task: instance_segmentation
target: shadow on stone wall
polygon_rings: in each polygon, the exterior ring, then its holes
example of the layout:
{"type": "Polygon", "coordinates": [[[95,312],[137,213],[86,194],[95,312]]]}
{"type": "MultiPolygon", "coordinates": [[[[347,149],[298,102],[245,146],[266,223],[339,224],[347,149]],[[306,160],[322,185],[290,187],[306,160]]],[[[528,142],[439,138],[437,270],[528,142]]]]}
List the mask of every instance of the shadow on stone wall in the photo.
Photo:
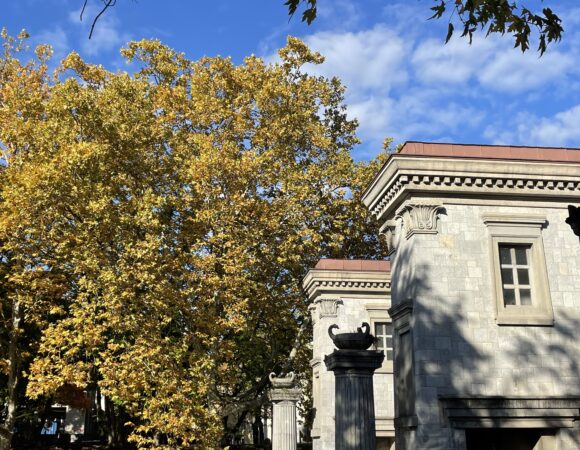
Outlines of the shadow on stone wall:
{"type": "MultiPolygon", "coordinates": [[[[433,293],[443,291],[443,285],[453,281],[431,279],[427,265],[418,264],[411,248],[398,249],[397,260],[392,269],[392,280],[397,280],[392,297],[398,302],[408,298],[413,299],[414,379],[422,381],[416,388],[416,410],[420,422],[430,422],[446,428],[449,424],[444,398],[462,397],[496,399],[496,403],[484,403],[478,406],[480,415],[488,417],[501,408],[501,401],[516,397],[580,396],[580,374],[577,339],[580,328],[580,318],[561,308],[555,309],[555,323],[553,327],[528,326],[501,326],[496,325],[492,294],[470,291],[468,284],[444,297],[433,293]]],[[[436,432],[428,436],[415,435],[418,445],[439,445],[443,448],[455,448],[456,443],[448,441],[450,434],[442,431],[438,437],[436,432]]]]}

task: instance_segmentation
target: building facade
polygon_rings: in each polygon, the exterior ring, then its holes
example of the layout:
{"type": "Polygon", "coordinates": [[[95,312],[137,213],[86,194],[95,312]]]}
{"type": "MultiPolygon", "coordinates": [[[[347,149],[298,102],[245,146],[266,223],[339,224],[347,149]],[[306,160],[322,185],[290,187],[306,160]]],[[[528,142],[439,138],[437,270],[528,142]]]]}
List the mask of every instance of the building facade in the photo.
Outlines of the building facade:
{"type": "MultiPolygon", "coordinates": [[[[580,450],[580,244],[566,222],[568,204],[580,204],[580,150],[569,149],[408,143],[386,163],[364,194],[363,201],[379,219],[389,244],[390,270],[390,308],[394,345],[394,422],[397,450],[477,450],[481,449],[530,450],[580,450]]],[[[377,386],[376,400],[378,411],[385,396],[377,386]]],[[[344,303],[338,317],[349,316],[350,303],[344,303]]],[[[360,322],[360,312],[353,312],[354,322],[360,322]]],[[[315,350],[329,352],[319,344],[315,344],[315,350]]]]}
{"type": "Polygon", "coordinates": [[[372,333],[377,337],[375,348],[384,351],[385,357],[382,367],[377,370],[373,378],[377,441],[377,450],[389,450],[394,447],[394,412],[392,326],[388,311],[390,305],[390,264],[386,261],[336,260],[322,260],[305,277],[303,286],[311,302],[311,311],[313,327],[313,358],[311,362],[313,373],[313,393],[314,419],[311,434],[314,450],[335,450],[335,434],[334,401],[335,385],[334,374],[326,369],[323,357],[333,352],[334,346],[328,334],[328,328],[335,323],[339,326],[339,331],[356,330],[364,321],[370,324],[372,333]]]}

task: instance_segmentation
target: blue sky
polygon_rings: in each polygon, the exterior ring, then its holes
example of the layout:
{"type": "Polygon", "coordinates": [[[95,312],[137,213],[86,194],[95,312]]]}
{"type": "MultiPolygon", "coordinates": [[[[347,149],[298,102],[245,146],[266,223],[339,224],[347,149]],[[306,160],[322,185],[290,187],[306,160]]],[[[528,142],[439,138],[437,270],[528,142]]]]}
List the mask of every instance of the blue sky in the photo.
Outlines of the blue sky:
{"type": "MultiPolygon", "coordinates": [[[[360,120],[359,136],[364,142],[353,151],[356,159],[367,159],[379,153],[384,137],[391,136],[398,142],[413,140],[451,142],[580,147],[580,7],[574,1],[545,2],[564,18],[565,35],[562,42],[551,47],[541,59],[533,49],[525,54],[515,49],[511,38],[477,36],[470,47],[466,39],[454,38],[445,46],[446,21],[426,21],[433,2],[429,0],[319,0],[319,16],[312,26],[301,23],[299,16],[289,20],[283,0],[120,0],[98,23],[92,40],[87,40],[90,20],[101,0],[91,0],[84,22],[78,21],[82,0],[13,0],[4,2],[0,26],[6,26],[12,35],[25,27],[31,35],[32,43],[52,43],[57,59],[74,49],[88,60],[114,70],[127,70],[118,50],[128,41],[156,37],[194,60],[204,55],[230,56],[237,62],[252,53],[273,61],[276,50],[284,45],[287,35],[298,36],[328,58],[324,64],[311,70],[327,76],[339,76],[348,88],[346,99],[350,116],[360,120]]],[[[537,1],[528,1],[529,8],[542,4],[537,1]]]]}

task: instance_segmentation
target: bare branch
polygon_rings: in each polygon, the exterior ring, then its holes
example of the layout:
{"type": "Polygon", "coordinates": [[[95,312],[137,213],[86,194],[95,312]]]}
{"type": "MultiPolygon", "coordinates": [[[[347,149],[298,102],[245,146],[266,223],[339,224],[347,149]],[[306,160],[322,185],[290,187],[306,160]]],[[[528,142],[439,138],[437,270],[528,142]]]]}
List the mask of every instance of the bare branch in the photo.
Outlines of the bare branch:
{"type": "Polygon", "coordinates": [[[84,20],[83,19],[83,15],[85,10],[88,3],[88,0],[85,0],[82,8],[80,14],[80,21],[84,20]]]}
{"type": "Polygon", "coordinates": [[[116,0],[103,0],[104,6],[101,10],[96,16],[92,24],[89,36],[90,40],[92,36],[94,31],[95,26],[97,22],[103,13],[110,7],[115,5],[116,4],[116,0]]]}

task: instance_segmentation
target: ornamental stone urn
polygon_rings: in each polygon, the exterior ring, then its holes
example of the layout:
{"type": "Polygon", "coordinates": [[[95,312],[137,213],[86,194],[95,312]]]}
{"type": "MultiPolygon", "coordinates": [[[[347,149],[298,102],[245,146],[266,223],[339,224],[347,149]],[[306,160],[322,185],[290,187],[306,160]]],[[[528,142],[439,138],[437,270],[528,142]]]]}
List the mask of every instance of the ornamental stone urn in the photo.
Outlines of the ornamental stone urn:
{"type": "Polygon", "coordinates": [[[357,328],[357,332],[348,332],[337,334],[333,334],[333,330],[340,328],[335,324],[330,326],[328,330],[329,335],[336,347],[343,350],[366,350],[374,343],[374,338],[370,333],[370,325],[364,321],[361,327],[357,328]],[[366,330],[363,332],[363,328],[366,330]]]}

